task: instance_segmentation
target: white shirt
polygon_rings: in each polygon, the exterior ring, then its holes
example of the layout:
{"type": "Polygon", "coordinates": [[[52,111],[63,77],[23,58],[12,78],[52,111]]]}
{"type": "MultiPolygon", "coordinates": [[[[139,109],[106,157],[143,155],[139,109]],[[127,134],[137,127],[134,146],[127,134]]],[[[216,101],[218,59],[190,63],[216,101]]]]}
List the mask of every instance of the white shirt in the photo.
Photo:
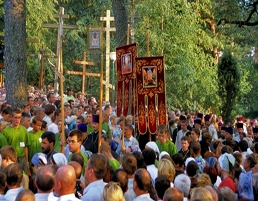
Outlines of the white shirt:
{"type": "Polygon", "coordinates": [[[21,187],[17,188],[8,190],[4,197],[5,197],[6,200],[11,201],[15,201],[16,197],[17,197],[18,193],[24,189],[23,187],[21,187]]]}
{"type": "Polygon", "coordinates": [[[158,173],[158,169],[156,168],[154,164],[150,165],[147,166],[147,171],[148,171],[151,177],[153,184],[155,183],[155,179],[156,179],[158,173]]]}
{"type": "Polygon", "coordinates": [[[60,196],[58,200],[56,201],[82,201],[80,199],[76,198],[74,194],[68,194],[66,195],[60,196]]]}
{"type": "Polygon", "coordinates": [[[124,197],[126,201],[133,201],[136,197],[136,195],[133,189],[133,178],[128,178],[128,190],[125,192],[124,197]]]}
{"type": "Polygon", "coordinates": [[[47,201],[48,199],[49,193],[36,193],[35,196],[35,201],[47,201]]]}
{"type": "Polygon", "coordinates": [[[59,132],[58,127],[59,126],[54,123],[50,124],[48,127],[48,131],[50,131],[54,133],[55,134],[59,132]]]}
{"type": "Polygon", "coordinates": [[[153,201],[155,200],[151,199],[149,193],[145,194],[143,194],[136,197],[133,201],[153,201]]]}
{"type": "Polygon", "coordinates": [[[104,188],[107,183],[103,182],[103,179],[102,179],[91,183],[85,188],[83,192],[82,201],[102,201],[102,197],[103,191],[104,188]]]}

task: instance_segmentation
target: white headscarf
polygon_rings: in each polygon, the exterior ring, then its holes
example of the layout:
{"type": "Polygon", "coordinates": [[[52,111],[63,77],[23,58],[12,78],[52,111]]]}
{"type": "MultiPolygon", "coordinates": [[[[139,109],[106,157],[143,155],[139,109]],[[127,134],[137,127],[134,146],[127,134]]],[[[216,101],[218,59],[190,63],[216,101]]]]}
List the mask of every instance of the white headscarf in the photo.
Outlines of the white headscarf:
{"type": "Polygon", "coordinates": [[[223,170],[227,172],[230,172],[229,165],[230,162],[233,167],[235,164],[235,159],[233,155],[231,154],[225,153],[219,157],[218,161],[221,168],[223,170]]]}
{"type": "Polygon", "coordinates": [[[53,155],[53,159],[56,165],[59,166],[66,165],[67,163],[67,159],[63,153],[56,153],[53,155]]]}
{"type": "Polygon", "coordinates": [[[164,155],[168,155],[169,157],[169,155],[166,151],[162,151],[159,156],[159,160],[161,160],[161,159],[164,155]]]}
{"type": "Polygon", "coordinates": [[[149,142],[145,145],[152,149],[159,154],[160,154],[159,148],[158,147],[156,143],[152,141],[150,142],[149,142]]]}

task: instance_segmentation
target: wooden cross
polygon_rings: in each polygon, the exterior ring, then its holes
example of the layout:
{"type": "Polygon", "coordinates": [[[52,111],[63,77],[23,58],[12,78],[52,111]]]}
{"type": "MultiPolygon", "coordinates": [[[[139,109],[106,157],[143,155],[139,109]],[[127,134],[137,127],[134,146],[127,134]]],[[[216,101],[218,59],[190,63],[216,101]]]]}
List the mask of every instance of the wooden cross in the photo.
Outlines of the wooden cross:
{"type": "Polygon", "coordinates": [[[38,54],[29,54],[26,56],[33,57],[37,57],[40,61],[40,72],[39,87],[40,90],[43,90],[44,78],[44,59],[47,58],[57,58],[57,56],[53,55],[46,55],[44,54],[45,50],[43,44],[42,47],[39,51],[40,51],[40,52],[39,56],[38,54]]]}
{"type": "MultiPolygon", "coordinates": [[[[65,14],[64,13],[64,8],[62,7],[60,7],[60,11],[59,14],[54,14],[55,19],[56,18],[59,18],[59,24],[42,24],[42,27],[45,28],[57,28],[58,30],[57,47],[57,51],[56,56],[57,54],[56,66],[58,67],[58,71],[60,74],[60,56],[59,51],[60,53],[60,49],[62,46],[62,40],[61,36],[63,35],[63,29],[79,29],[79,26],[75,25],[63,25],[63,19],[68,18],[69,18],[69,15],[65,14]]],[[[58,77],[56,72],[55,74],[55,78],[54,89],[57,94],[59,86],[58,83],[58,77]]]]}
{"type": "Polygon", "coordinates": [[[99,74],[86,73],[86,65],[90,65],[93,66],[94,64],[94,62],[90,62],[86,61],[86,52],[84,52],[83,55],[83,59],[82,61],[76,60],[72,61],[76,64],[81,64],[83,67],[83,71],[81,72],[70,71],[66,71],[67,74],[82,75],[82,95],[84,98],[85,86],[85,78],[86,74],[88,76],[97,76],[101,75],[99,74]]]}
{"type": "Polygon", "coordinates": [[[110,83],[110,33],[111,31],[115,32],[116,30],[116,28],[114,27],[110,27],[110,22],[113,21],[114,21],[114,17],[111,17],[110,14],[110,10],[107,10],[106,13],[106,17],[101,17],[100,20],[104,22],[105,20],[106,24],[106,27],[104,29],[106,32],[106,81],[102,82],[105,84],[105,100],[108,101],[109,101],[109,88],[113,88],[111,84],[110,83]]]}

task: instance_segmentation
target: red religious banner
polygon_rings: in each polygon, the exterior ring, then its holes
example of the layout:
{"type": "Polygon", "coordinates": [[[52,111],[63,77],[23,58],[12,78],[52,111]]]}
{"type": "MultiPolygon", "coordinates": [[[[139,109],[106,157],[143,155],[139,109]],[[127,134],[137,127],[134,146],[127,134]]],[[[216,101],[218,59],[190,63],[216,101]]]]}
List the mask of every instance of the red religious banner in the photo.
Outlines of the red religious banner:
{"type": "Polygon", "coordinates": [[[137,44],[131,44],[129,45],[128,45],[116,48],[117,68],[117,116],[120,116],[122,113],[125,117],[126,116],[130,114],[135,116],[137,103],[136,94],[136,76],[135,63],[135,59],[137,56],[137,44]]]}
{"type": "Polygon", "coordinates": [[[167,124],[166,105],[166,101],[165,97],[166,93],[165,88],[165,77],[163,56],[158,56],[156,57],[138,57],[135,59],[136,63],[136,75],[137,83],[138,105],[138,129],[140,134],[145,134],[148,128],[151,134],[155,134],[157,130],[159,124],[167,124]]]}

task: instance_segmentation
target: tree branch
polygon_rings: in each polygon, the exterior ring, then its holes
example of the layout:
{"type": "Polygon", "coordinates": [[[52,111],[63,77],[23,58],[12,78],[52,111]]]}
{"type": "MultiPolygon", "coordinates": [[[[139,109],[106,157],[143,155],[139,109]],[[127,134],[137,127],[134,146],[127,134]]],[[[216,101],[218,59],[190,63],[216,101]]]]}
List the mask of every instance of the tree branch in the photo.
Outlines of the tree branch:
{"type": "Polygon", "coordinates": [[[218,23],[217,24],[218,26],[222,24],[222,23],[225,24],[236,24],[240,26],[238,27],[247,26],[254,26],[258,25],[258,21],[252,22],[250,22],[251,18],[252,18],[253,14],[257,13],[257,10],[258,0],[256,1],[252,4],[251,5],[253,8],[250,12],[246,20],[244,21],[239,20],[235,21],[230,21],[226,19],[220,19],[218,23]]]}

